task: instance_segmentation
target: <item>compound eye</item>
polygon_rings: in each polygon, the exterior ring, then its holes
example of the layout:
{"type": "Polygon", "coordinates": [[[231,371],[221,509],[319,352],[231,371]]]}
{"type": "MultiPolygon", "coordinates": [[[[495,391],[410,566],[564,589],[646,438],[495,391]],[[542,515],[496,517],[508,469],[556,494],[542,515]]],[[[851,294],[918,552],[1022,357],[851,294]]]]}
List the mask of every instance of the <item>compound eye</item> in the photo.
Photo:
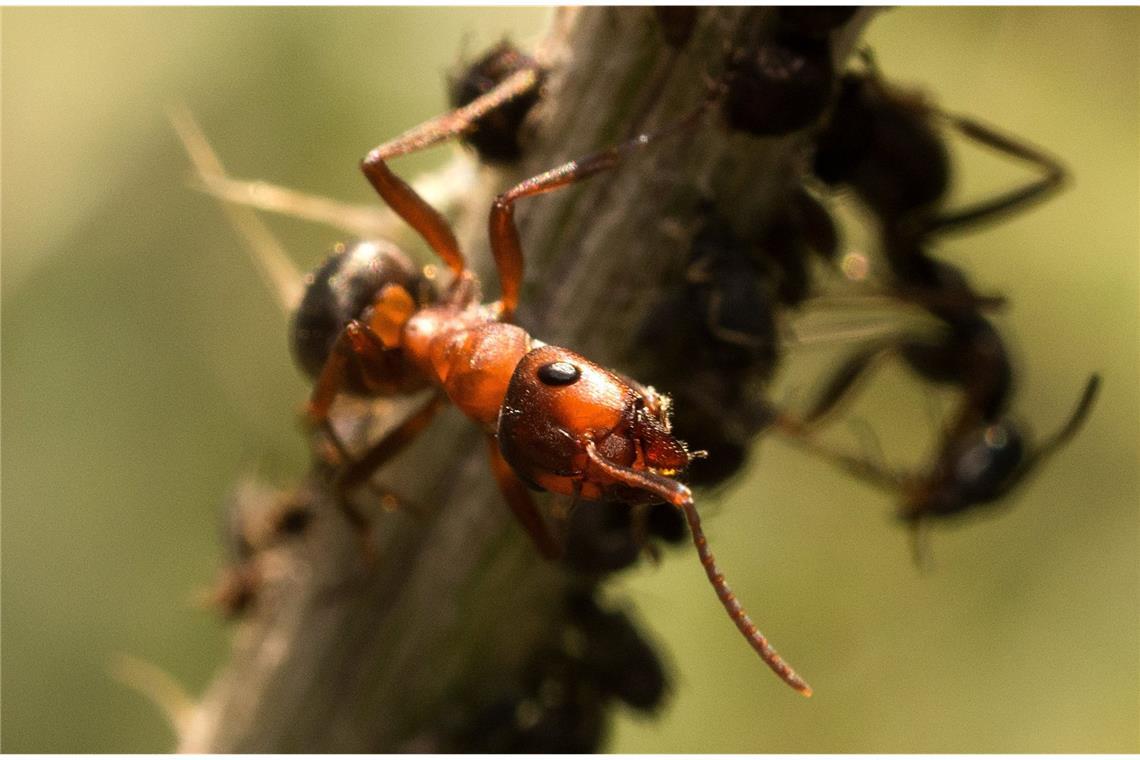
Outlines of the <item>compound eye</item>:
{"type": "Polygon", "coordinates": [[[538,378],[545,384],[549,386],[564,386],[574,383],[581,375],[580,368],[570,362],[558,361],[541,366],[537,372],[538,378]]]}

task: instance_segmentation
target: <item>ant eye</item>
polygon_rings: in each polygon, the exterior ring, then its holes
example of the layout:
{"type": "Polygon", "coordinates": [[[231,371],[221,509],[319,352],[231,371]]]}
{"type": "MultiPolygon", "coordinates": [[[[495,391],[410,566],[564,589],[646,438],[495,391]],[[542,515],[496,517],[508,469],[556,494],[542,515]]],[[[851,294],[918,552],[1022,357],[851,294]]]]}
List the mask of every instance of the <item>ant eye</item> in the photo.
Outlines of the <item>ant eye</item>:
{"type": "Polygon", "coordinates": [[[537,376],[545,385],[558,386],[568,385],[576,381],[580,376],[580,369],[572,363],[564,361],[557,361],[540,367],[537,372],[537,376]]]}

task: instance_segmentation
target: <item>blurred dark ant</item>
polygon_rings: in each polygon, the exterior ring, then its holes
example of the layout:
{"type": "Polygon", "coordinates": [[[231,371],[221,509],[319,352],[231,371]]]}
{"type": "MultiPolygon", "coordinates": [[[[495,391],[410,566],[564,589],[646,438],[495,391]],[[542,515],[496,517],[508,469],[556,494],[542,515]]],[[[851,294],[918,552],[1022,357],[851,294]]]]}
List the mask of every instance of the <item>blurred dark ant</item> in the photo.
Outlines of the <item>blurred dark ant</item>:
{"type": "Polygon", "coordinates": [[[232,619],[242,616],[253,606],[264,580],[261,559],[264,552],[305,534],[314,518],[312,509],[299,495],[275,490],[250,480],[245,480],[237,485],[226,500],[223,542],[228,561],[211,590],[206,595],[207,602],[220,610],[224,617],[232,619]]]}
{"type": "MultiPolygon", "coordinates": [[[[511,75],[472,103],[434,119],[371,151],[360,165],[368,181],[394,212],[422,236],[452,272],[451,284],[437,293],[391,245],[374,241],[343,249],[309,278],[293,334],[295,355],[316,382],[305,411],[308,423],[334,443],[345,464],[332,482],[341,507],[364,535],[370,527],[348,502],[348,493],[370,481],[374,472],[404,449],[429,423],[446,398],[485,430],[493,472],[506,501],[543,556],[557,559],[563,549],[549,532],[527,486],[587,501],[616,501],[634,505],[667,502],[684,515],[704,570],[727,614],[758,655],[780,678],[807,697],[811,688],[780,658],[732,594],[709,549],[690,490],[676,478],[697,456],[670,432],[668,400],[650,388],[608,370],[567,349],[543,344],[512,323],[522,283],[522,252],[513,217],[517,199],[549,192],[616,167],[628,154],[663,136],[695,127],[707,108],[707,101],[663,133],[642,136],[522,182],[496,198],[489,217],[491,247],[501,281],[501,299],[490,304],[480,304],[477,283],[445,218],[388,168],[387,161],[468,132],[481,117],[535,88],[539,74],[528,68],[511,75]],[[329,420],[333,404],[342,393],[376,399],[409,393],[425,386],[434,390],[427,402],[358,457],[349,455],[329,420]],[[361,305],[360,294],[371,291],[373,296],[361,305]]],[[[192,156],[204,151],[186,119],[175,121],[192,156]]]]}
{"type": "Polygon", "coordinates": [[[957,297],[943,301],[956,306],[935,309],[943,321],[935,333],[905,333],[875,343],[851,355],[834,373],[815,403],[800,421],[785,414],[778,415],[778,426],[863,479],[903,494],[898,517],[914,526],[927,518],[941,518],[966,513],[1001,500],[1076,434],[1087,419],[1099,389],[1100,375],[1092,374],[1072,414],[1058,430],[1034,448],[1022,426],[1009,413],[1014,376],[1006,347],[996,329],[979,311],[963,308],[973,295],[958,268],[934,261],[943,288],[957,297]],[[896,354],[927,383],[955,386],[961,395],[957,413],[943,433],[942,440],[929,468],[918,474],[896,474],[864,460],[831,450],[810,440],[810,431],[854,390],[857,382],[882,360],[896,354]]]}
{"type": "Polygon", "coordinates": [[[807,127],[817,122],[832,101],[835,88],[835,70],[829,38],[830,33],[850,20],[858,8],[819,7],[815,8],[777,8],[774,28],[752,30],[750,39],[732,49],[728,57],[723,84],[725,118],[732,128],[760,136],[784,135],[807,127]]]}
{"type": "Polygon", "coordinates": [[[519,134],[525,118],[538,101],[543,73],[535,59],[524,54],[507,41],[502,41],[467,68],[461,76],[452,80],[449,85],[451,106],[457,109],[467,105],[489,92],[510,76],[521,71],[532,71],[535,75],[534,86],[474,119],[462,135],[462,140],[474,148],[483,162],[490,164],[502,164],[516,162],[522,155],[519,134]]]}
{"type": "Polygon", "coordinates": [[[866,70],[844,75],[830,117],[815,139],[813,173],[828,186],[849,186],[880,222],[887,261],[895,275],[908,286],[937,288],[938,270],[923,248],[932,233],[952,231],[993,220],[1041,201],[1060,188],[1066,174],[1058,161],[1039,149],[966,116],[950,114],[934,106],[922,94],[885,82],[869,50],[860,51],[866,70]],[[939,126],[949,126],[971,140],[1036,167],[1043,176],[1013,190],[959,209],[947,210],[942,206],[951,182],[950,160],[939,126]]]}
{"type": "Polygon", "coordinates": [[[926,383],[956,387],[961,395],[957,413],[947,426],[932,463],[919,474],[894,474],[863,460],[810,444],[861,477],[903,494],[900,517],[915,526],[925,518],[960,514],[1002,499],[1081,428],[1095,399],[1100,378],[1093,374],[1067,423],[1035,449],[1010,414],[1014,374],[1004,342],[983,311],[1001,300],[976,294],[962,271],[931,256],[927,250],[934,234],[988,222],[1042,200],[1061,186],[1065,172],[1058,162],[1040,150],[968,118],[945,113],[916,93],[885,83],[869,51],[861,51],[866,70],[844,75],[829,121],[817,136],[813,171],[828,186],[849,186],[879,221],[884,255],[894,281],[890,288],[901,299],[923,308],[938,324],[933,334],[912,331],[873,343],[842,363],[802,421],[781,415],[781,429],[803,437],[852,392],[856,382],[885,357],[898,354],[926,383]],[[1013,190],[957,210],[942,207],[951,181],[949,153],[937,127],[946,123],[968,138],[1037,167],[1043,176],[1013,190]]]}

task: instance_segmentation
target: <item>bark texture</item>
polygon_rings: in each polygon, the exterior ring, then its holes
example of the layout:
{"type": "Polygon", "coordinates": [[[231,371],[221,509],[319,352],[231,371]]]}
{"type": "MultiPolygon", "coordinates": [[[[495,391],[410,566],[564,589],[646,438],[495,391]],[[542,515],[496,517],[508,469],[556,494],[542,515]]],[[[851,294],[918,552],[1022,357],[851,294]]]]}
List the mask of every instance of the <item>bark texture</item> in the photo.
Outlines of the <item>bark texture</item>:
{"type": "MultiPolygon", "coordinates": [[[[365,488],[360,506],[375,516],[376,560],[367,565],[353,534],[315,477],[292,498],[310,507],[315,518],[304,538],[266,549],[259,563],[263,584],[257,602],[237,628],[233,651],[184,728],[179,750],[197,752],[359,752],[439,749],[440,724],[465,703],[510,687],[536,646],[558,634],[562,593],[578,580],[560,565],[542,562],[503,504],[489,473],[482,435],[454,410],[449,410],[379,478],[396,487],[407,508],[384,514],[365,488]]],[[[805,135],[762,139],[732,132],[712,110],[697,129],[672,134],[635,153],[615,171],[549,195],[520,202],[517,213],[527,266],[518,321],[540,339],[571,348],[607,366],[628,372],[653,352],[638,343],[638,332],[664,282],[679,275],[703,197],[731,199],[735,217],[761,216],[797,176],[805,135]]],[[[497,293],[497,280],[488,267],[486,221],[491,198],[517,180],[637,135],[669,127],[694,109],[723,69],[727,45],[772,24],[771,9],[704,8],[689,43],[677,50],[666,44],[656,17],[650,8],[591,8],[559,11],[537,57],[549,69],[540,103],[526,124],[524,160],[508,172],[485,170],[477,174],[454,221],[461,240],[483,278],[488,298],[497,293]]],[[[392,414],[336,412],[346,435],[359,443],[394,421],[392,414]]],[[[858,17],[837,39],[836,61],[843,60],[861,23],[858,17]]],[[[243,497],[254,511],[281,501],[279,495],[253,491],[243,497]]]]}

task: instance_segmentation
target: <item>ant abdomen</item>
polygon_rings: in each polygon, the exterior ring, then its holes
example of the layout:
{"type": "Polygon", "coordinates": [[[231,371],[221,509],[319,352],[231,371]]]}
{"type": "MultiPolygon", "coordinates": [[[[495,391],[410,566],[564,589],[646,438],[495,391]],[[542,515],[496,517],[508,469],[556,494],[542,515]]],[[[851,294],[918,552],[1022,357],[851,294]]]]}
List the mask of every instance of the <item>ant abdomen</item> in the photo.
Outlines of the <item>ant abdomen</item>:
{"type": "MultiPolygon", "coordinates": [[[[292,350],[299,365],[310,377],[318,378],[346,325],[353,320],[366,321],[377,295],[385,286],[394,284],[404,288],[419,307],[436,301],[435,286],[416,265],[394,246],[383,241],[360,241],[350,245],[338,244],[320,266],[305,278],[305,294],[294,316],[291,335],[292,350]]],[[[358,368],[350,363],[345,382],[345,391],[360,395],[370,393],[373,386],[367,383],[358,368]]]]}

